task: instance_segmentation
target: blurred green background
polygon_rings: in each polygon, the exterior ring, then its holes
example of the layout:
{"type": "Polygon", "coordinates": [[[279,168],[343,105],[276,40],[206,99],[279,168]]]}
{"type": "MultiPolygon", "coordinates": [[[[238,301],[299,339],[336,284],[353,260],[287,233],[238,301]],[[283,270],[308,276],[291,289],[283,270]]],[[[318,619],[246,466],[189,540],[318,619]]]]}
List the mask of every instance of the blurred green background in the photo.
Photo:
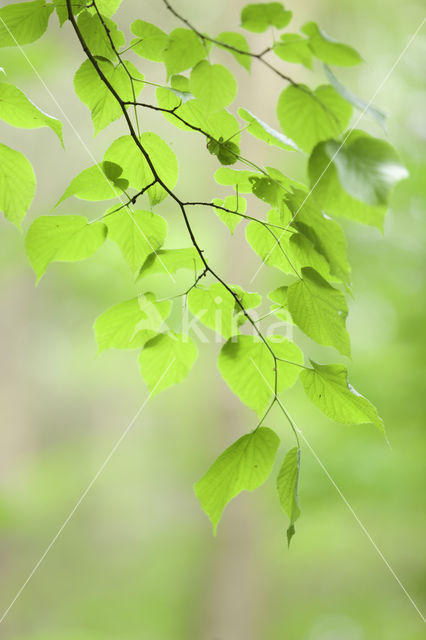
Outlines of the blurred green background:
{"type": "MultiPolygon", "coordinates": [[[[280,510],[272,477],[258,492],[241,495],[227,508],[215,539],[191,487],[225,446],[255,425],[255,418],[222,383],[215,365],[218,344],[201,345],[199,360],[187,381],[150,402],[0,627],[1,638],[26,640],[421,640],[425,625],[307,448],[303,446],[300,494],[302,514],[290,552],[285,543],[286,518],[280,510]]],[[[23,235],[4,220],[0,221],[1,352],[0,533],[0,614],[4,611],[148,394],[138,374],[136,353],[107,352],[97,358],[91,323],[104,309],[138,291],[116,249],[109,242],[89,262],[52,265],[38,287],[25,255],[23,235]]],[[[375,403],[386,423],[392,452],[372,426],[352,427],[333,424],[308,404],[299,385],[284,397],[299,426],[420,608],[424,610],[426,593],[424,485],[425,435],[424,347],[425,271],[423,246],[426,194],[424,65],[426,40],[424,27],[374,101],[389,114],[389,136],[411,173],[395,190],[384,233],[346,223],[354,291],[349,321],[354,353],[349,372],[354,386],[375,403]]],[[[329,34],[358,48],[367,62],[359,68],[338,73],[342,82],[368,100],[425,16],[422,2],[307,0],[286,5],[295,12],[294,28],[312,18],[329,34]]],[[[115,136],[125,133],[123,124],[114,124],[93,140],[89,112],[73,94],[72,76],[84,58],[68,25],[60,31],[53,16],[48,35],[25,51],[97,160],[115,136]]],[[[24,228],[38,215],[48,213],[74,175],[93,162],[68,123],[64,126],[66,154],[50,130],[18,131],[0,123],[1,141],[25,152],[37,168],[38,192],[24,228]]],[[[180,164],[179,192],[206,199],[222,194],[211,178],[217,164],[202,148],[199,137],[176,130],[155,113],[143,113],[142,127],[162,134],[177,152],[180,164]]],[[[210,211],[199,210],[192,213],[194,228],[222,274],[245,288],[260,262],[245,245],[242,228],[233,240],[210,211]]],[[[254,63],[251,77],[222,51],[215,55],[235,72],[241,84],[237,101],[276,127],[275,104],[282,86],[273,75],[254,63]]],[[[176,0],[174,4],[202,30],[214,34],[237,27],[243,2],[176,0]]],[[[25,90],[40,107],[63,120],[62,114],[20,52],[3,48],[0,59],[10,81],[25,90]]],[[[167,31],[179,26],[159,3],[125,0],[116,17],[124,29],[136,17],[154,22],[167,31]]],[[[261,143],[245,138],[243,154],[282,168],[303,179],[304,167],[289,154],[263,150],[261,143]]],[[[189,244],[177,212],[167,200],[159,211],[169,220],[172,247],[189,244]]],[[[57,211],[97,216],[107,207],[70,200],[57,211]]],[[[278,412],[267,420],[282,438],[282,453],[293,445],[291,432],[278,412]]],[[[265,268],[254,284],[255,290],[266,292],[279,283],[279,274],[265,268]]],[[[324,80],[318,68],[314,79],[306,70],[277,61],[288,72],[313,84],[324,80]]],[[[166,277],[158,277],[148,284],[166,296],[174,292],[166,277]]],[[[136,60],[148,79],[164,81],[153,64],[136,60]]],[[[254,49],[261,49],[271,36],[253,36],[254,49]]],[[[365,117],[361,125],[378,136],[381,132],[365,117]]],[[[181,273],[177,287],[184,287],[190,276],[181,273]]],[[[331,349],[322,351],[324,359],[336,359],[331,349]]]]}

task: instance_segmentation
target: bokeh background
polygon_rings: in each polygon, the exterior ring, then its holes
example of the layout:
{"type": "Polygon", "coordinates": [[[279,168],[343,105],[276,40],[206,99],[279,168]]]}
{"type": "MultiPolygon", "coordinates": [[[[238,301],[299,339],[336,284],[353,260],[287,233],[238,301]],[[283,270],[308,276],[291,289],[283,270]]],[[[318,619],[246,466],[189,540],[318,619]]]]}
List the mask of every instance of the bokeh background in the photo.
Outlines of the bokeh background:
{"type": "MultiPolygon", "coordinates": [[[[216,370],[217,343],[201,345],[199,360],[186,382],[152,399],[0,626],[0,637],[10,640],[421,640],[425,625],[308,449],[303,447],[300,495],[302,514],[290,552],[285,543],[286,518],[279,507],[272,477],[258,492],[240,495],[226,511],[215,539],[191,487],[221,450],[255,425],[255,418],[228,390],[216,370]]],[[[106,352],[97,358],[92,324],[99,312],[139,291],[114,245],[107,243],[89,262],[52,265],[38,287],[25,255],[23,234],[1,219],[0,252],[1,431],[0,436],[0,613],[5,610],[148,393],[138,374],[136,353],[106,352]]],[[[395,190],[383,235],[377,230],[346,223],[354,291],[349,320],[354,359],[349,364],[352,383],[376,404],[386,424],[392,452],[372,426],[353,427],[334,424],[308,404],[298,385],[284,397],[299,426],[420,608],[425,609],[425,431],[424,348],[425,270],[423,246],[426,196],[424,62],[426,51],[426,32],[422,29],[374,101],[388,113],[388,134],[411,173],[395,190]]],[[[68,25],[60,31],[53,16],[47,35],[38,43],[24,47],[27,55],[87,145],[85,150],[69,123],[64,123],[66,154],[49,130],[20,131],[0,123],[1,141],[27,153],[37,170],[38,193],[23,228],[35,217],[49,212],[74,175],[92,163],[87,150],[99,160],[112,139],[125,132],[122,124],[111,125],[94,140],[89,114],[73,93],[72,76],[84,58],[68,25]]],[[[331,35],[358,48],[366,60],[362,67],[338,73],[343,83],[368,100],[425,16],[421,1],[305,0],[286,5],[294,11],[294,28],[313,18],[331,35]]],[[[265,267],[252,287],[248,283],[259,263],[238,231],[234,241],[210,211],[193,211],[193,225],[218,268],[231,281],[264,292],[279,284],[280,275],[265,267]]],[[[222,194],[211,178],[217,162],[204,151],[199,137],[176,130],[157,114],[143,113],[142,127],[162,134],[180,157],[179,192],[207,199],[222,194]]],[[[275,103],[283,85],[258,64],[249,75],[222,51],[214,54],[237,74],[240,86],[237,102],[276,126],[275,103]]],[[[174,4],[202,30],[214,34],[237,27],[243,2],[176,0],[174,4]]],[[[50,114],[65,118],[19,50],[1,49],[0,62],[8,77],[50,114]]],[[[125,0],[116,17],[128,35],[128,23],[137,18],[154,22],[167,31],[179,26],[159,2],[125,0]]],[[[246,135],[242,148],[245,155],[303,178],[305,168],[289,154],[266,149],[246,135]]],[[[166,200],[160,211],[170,221],[170,247],[188,244],[177,210],[166,200]]],[[[107,207],[69,199],[58,211],[97,216],[107,207]]],[[[278,412],[267,420],[282,438],[282,453],[293,445],[291,432],[278,412]]],[[[313,74],[293,64],[290,73],[313,84],[324,81],[320,67],[313,74]]],[[[136,60],[148,80],[165,81],[153,63],[136,60]]],[[[175,292],[166,277],[155,277],[148,286],[165,295],[175,292]]],[[[260,50],[271,36],[252,36],[253,47],[260,50]]],[[[376,125],[364,117],[362,126],[380,136],[376,125]]],[[[190,275],[181,272],[178,285],[184,287],[190,275]]],[[[324,349],[322,359],[335,360],[332,350],[324,349]]],[[[262,213],[259,202],[252,204],[254,216],[262,213]]],[[[173,321],[179,326],[178,308],[173,321]]]]}

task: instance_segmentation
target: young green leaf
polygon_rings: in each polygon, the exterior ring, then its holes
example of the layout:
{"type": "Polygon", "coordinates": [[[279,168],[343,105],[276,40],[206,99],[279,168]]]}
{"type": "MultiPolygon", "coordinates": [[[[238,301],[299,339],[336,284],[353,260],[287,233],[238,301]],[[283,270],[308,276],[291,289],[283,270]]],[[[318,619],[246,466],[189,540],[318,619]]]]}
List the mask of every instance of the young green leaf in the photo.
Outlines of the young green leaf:
{"type": "Polygon", "coordinates": [[[261,33],[271,26],[281,29],[287,26],[292,17],[292,11],[286,11],[281,3],[277,2],[269,2],[271,3],[249,4],[244,7],[241,13],[241,26],[247,30],[257,33],[261,33]]]}
{"type": "Polygon", "coordinates": [[[239,159],[239,155],[240,151],[238,145],[231,141],[227,140],[224,141],[222,137],[218,140],[210,139],[207,145],[208,150],[212,155],[216,155],[220,163],[224,165],[230,165],[235,163],[239,159]]]}
{"type": "Polygon", "coordinates": [[[154,337],[170,313],[171,307],[171,301],[157,301],[153,293],[149,292],[113,306],[100,315],[95,321],[94,328],[99,353],[107,349],[134,349],[142,347],[147,341],[154,337]]]}
{"type": "Polygon", "coordinates": [[[164,61],[164,50],[168,43],[168,35],[156,26],[142,20],[135,20],[131,26],[132,33],[138,37],[134,39],[130,43],[133,51],[142,57],[153,61],[160,62],[164,61]]]}
{"type": "Polygon", "coordinates": [[[288,290],[288,302],[289,310],[295,323],[310,337],[320,344],[333,346],[344,355],[350,356],[350,343],[345,324],[348,311],[344,295],[339,291],[331,286],[320,274],[310,267],[302,268],[303,279],[291,285],[288,290]]]}
{"type": "Polygon", "coordinates": [[[317,251],[325,257],[329,265],[331,273],[347,285],[350,285],[350,267],[347,256],[345,235],[340,225],[321,212],[321,210],[314,204],[312,199],[307,197],[307,193],[297,190],[287,198],[287,203],[292,213],[295,218],[291,225],[311,241],[317,251]]]}
{"type": "Polygon", "coordinates": [[[206,57],[207,51],[202,41],[192,30],[180,28],[178,28],[171,32],[166,46],[164,50],[164,61],[166,65],[168,76],[184,71],[195,66],[198,62],[206,57]]]}
{"type": "Polygon", "coordinates": [[[279,444],[279,438],[273,430],[265,427],[260,427],[254,431],[241,437],[223,452],[215,461],[204,476],[194,485],[195,493],[203,509],[208,516],[213,526],[213,532],[215,536],[217,527],[224,509],[228,502],[244,490],[253,491],[264,483],[271,472],[279,444]]]}
{"type": "Polygon", "coordinates": [[[97,6],[101,14],[109,18],[116,12],[123,0],[96,0],[97,6]]]}
{"type": "Polygon", "coordinates": [[[190,78],[190,92],[198,99],[202,102],[207,114],[213,113],[229,105],[235,98],[237,91],[237,85],[234,77],[232,73],[222,65],[218,64],[211,64],[205,60],[201,60],[192,70],[190,78]]]}
{"type": "Polygon", "coordinates": [[[240,108],[238,111],[239,116],[249,123],[249,125],[246,130],[252,135],[257,138],[264,141],[268,144],[278,147],[285,150],[295,150],[300,151],[300,150],[295,142],[280,132],[275,130],[262,120],[247,110],[240,108]]]}
{"type": "Polygon", "coordinates": [[[359,64],[363,61],[361,57],[356,50],[349,46],[335,41],[322,31],[315,22],[308,22],[302,26],[301,31],[309,37],[309,46],[315,56],[327,64],[341,66],[351,66],[359,64]]]}
{"type": "MultiPolygon", "coordinates": [[[[142,152],[130,135],[124,135],[115,140],[105,153],[104,159],[119,164],[123,170],[123,177],[128,180],[130,186],[139,190],[153,182],[154,176],[142,152]]],[[[141,144],[149,156],[157,174],[164,183],[171,189],[175,186],[178,178],[178,166],[176,156],[170,147],[157,134],[150,132],[144,132],[139,139],[141,144]]],[[[167,193],[162,186],[155,184],[147,190],[152,205],[157,204],[167,197],[167,193]]]]}
{"type": "MultiPolygon", "coordinates": [[[[226,342],[219,355],[218,364],[220,373],[233,392],[239,397],[241,401],[255,411],[258,415],[262,415],[273,398],[275,381],[274,360],[267,346],[257,337],[246,335],[241,335],[226,342]]],[[[292,386],[297,379],[303,359],[300,349],[291,341],[281,336],[274,336],[266,340],[277,356],[294,364],[288,362],[278,361],[277,365],[278,379],[277,392],[281,391],[292,386]]]]}
{"type": "Polygon", "coordinates": [[[290,34],[282,34],[280,40],[273,45],[273,52],[280,58],[289,62],[303,64],[307,69],[312,69],[312,53],[308,44],[308,40],[297,34],[292,33],[290,34]]]}
{"type": "Polygon", "coordinates": [[[361,131],[353,131],[342,146],[335,141],[319,144],[314,150],[309,161],[309,175],[311,182],[315,187],[312,195],[317,204],[324,210],[332,214],[341,216],[382,229],[390,192],[393,186],[408,175],[406,169],[400,163],[392,147],[384,141],[376,139],[361,131]]]}
{"type": "Polygon", "coordinates": [[[139,358],[140,372],[152,395],[156,394],[165,389],[180,382],[187,377],[198,355],[198,350],[194,342],[188,335],[178,334],[172,332],[167,334],[159,334],[145,344],[139,358]]]}
{"type": "Polygon", "coordinates": [[[322,85],[312,91],[304,85],[290,86],[283,90],[278,100],[277,111],[279,121],[283,132],[293,140],[300,148],[309,153],[318,142],[339,136],[346,129],[352,114],[352,107],[329,85],[322,85]]]}
{"type": "Polygon", "coordinates": [[[26,157],[21,153],[5,145],[0,144],[0,209],[8,220],[19,227],[34,197],[36,185],[36,180],[32,166],[26,157]]]}
{"type": "Polygon", "coordinates": [[[351,92],[343,85],[340,82],[328,66],[329,65],[324,64],[324,69],[327,77],[331,84],[341,97],[351,104],[363,114],[370,115],[386,132],[386,114],[378,109],[378,108],[366,102],[351,92]]]}
{"type": "Polygon", "coordinates": [[[121,167],[115,163],[106,161],[98,165],[94,165],[84,170],[73,179],[55,206],[57,206],[66,199],[73,196],[83,200],[94,201],[100,201],[118,198],[122,196],[123,191],[128,188],[128,181],[119,177],[123,174],[121,167]],[[111,174],[111,169],[115,165],[116,171],[111,174]]]}
{"type": "Polygon", "coordinates": [[[32,129],[49,126],[63,143],[62,134],[62,124],[59,120],[48,115],[35,106],[18,88],[10,84],[4,82],[0,82],[0,119],[15,127],[32,129]]]}
{"type": "Polygon", "coordinates": [[[125,38],[123,32],[119,31],[117,25],[111,20],[105,17],[102,18],[105,25],[104,27],[98,15],[89,13],[89,11],[85,10],[79,14],[77,22],[80,31],[88,47],[93,55],[105,58],[111,61],[116,61],[116,55],[113,49],[110,39],[111,39],[115,49],[118,50],[125,44],[125,38]],[[105,27],[108,29],[110,38],[109,38],[105,27]]]}
{"type": "Polygon", "coordinates": [[[77,261],[85,259],[93,255],[103,243],[106,237],[107,230],[102,222],[89,223],[86,217],[74,215],[65,216],[40,216],[33,222],[28,231],[25,242],[27,255],[31,265],[37,277],[37,283],[45,272],[48,265],[54,261],[77,261]]]}
{"type": "Polygon", "coordinates": [[[54,9],[53,4],[47,4],[45,0],[35,0],[32,2],[22,2],[3,6],[0,10],[0,47],[7,47],[31,43],[39,39],[47,29],[49,18],[54,9]]]}
{"type": "Polygon", "coordinates": [[[274,304],[271,305],[271,310],[277,318],[289,324],[293,324],[290,312],[288,310],[288,286],[281,286],[272,291],[268,295],[268,297],[274,304]]]}
{"type": "Polygon", "coordinates": [[[194,272],[200,271],[204,266],[198,253],[195,247],[165,250],[161,249],[156,252],[148,256],[139,273],[138,279],[149,275],[160,274],[174,274],[180,269],[188,269],[194,272]]]}
{"type": "Polygon", "coordinates": [[[288,545],[290,545],[291,540],[295,532],[294,524],[300,515],[300,510],[298,496],[298,487],[300,468],[300,450],[297,446],[287,452],[277,478],[277,488],[281,505],[284,511],[287,515],[290,521],[287,531],[287,535],[288,545]]]}
{"type": "MultiPolygon", "coordinates": [[[[52,0],[54,6],[56,11],[60,26],[62,27],[64,23],[68,20],[68,8],[64,0],[52,0]]],[[[89,0],[71,0],[71,9],[74,16],[78,15],[82,11],[86,8],[89,0]]]]}
{"type": "MultiPolygon", "coordinates": [[[[121,117],[122,111],[118,102],[98,74],[90,60],[86,60],[77,71],[74,78],[75,91],[80,100],[90,109],[95,135],[111,123],[121,117]]],[[[130,61],[124,61],[125,68],[120,64],[116,66],[108,60],[102,59],[97,61],[103,74],[123,101],[133,101],[132,82],[127,73],[126,69],[134,79],[133,84],[136,97],[140,94],[143,87],[143,76],[130,61]]]]}
{"type": "Polygon", "coordinates": [[[348,373],[346,367],[340,364],[330,365],[321,365],[311,361],[313,369],[304,369],[300,377],[306,393],[312,402],[327,416],[333,420],[346,424],[357,424],[372,423],[384,432],[383,421],[378,415],[374,406],[363,396],[356,391],[348,381],[348,373]]]}
{"type": "Polygon", "coordinates": [[[249,46],[246,39],[243,35],[236,32],[221,32],[215,39],[215,45],[226,50],[248,71],[250,71],[251,65],[251,56],[240,53],[233,49],[237,49],[241,51],[246,51],[248,55],[250,52],[249,46]],[[222,46],[218,43],[222,43],[226,45],[230,47],[222,46]]]}
{"type": "Polygon", "coordinates": [[[126,208],[106,216],[105,223],[108,229],[108,237],[118,245],[123,256],[131,268],[132,272],[138,272],[150,254],[156,251],[163,245],[167,232],[167,223],[162,217],[149,211],[138,210],[132,211],[126,208]]]}
{"type": "Polygon", "coordinates": [[[230,169],[222,166],[221,168],[217,169],[214,176],[216,182],[221,185],[238,187],[238,191],[241,193],[252,193],[253,188],[252,178],[261,175],[251,171],[230,169]]]}
{"type": "MultiPolygon", "coordinates": [[[[218,198],[213,199],[213,203],[219,207],[221,206],[228,210],[244,214],[248,205],[244,197],[238,196],[227,196],[224,201],[218,198]]],[[[232,234],[234,233],[236,226],[244,219],[240,216],[217,208],[215,210],[218,216],[227,226],[232,234]]]]}

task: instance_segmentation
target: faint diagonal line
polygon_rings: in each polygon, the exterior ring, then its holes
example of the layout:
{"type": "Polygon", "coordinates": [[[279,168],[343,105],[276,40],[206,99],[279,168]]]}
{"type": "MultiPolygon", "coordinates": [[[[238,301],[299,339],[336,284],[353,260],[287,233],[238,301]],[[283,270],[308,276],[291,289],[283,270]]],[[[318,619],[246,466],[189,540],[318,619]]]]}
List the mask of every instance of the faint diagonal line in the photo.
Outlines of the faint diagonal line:
{"type": "MultiPolygon", "coordinates": [[[[306,437],[303,432],[290,415],[278,397],[276,399],[286,416],[309,449],[314,458],[317,462],[332,485],[334,487],[346,506],[349,510],[379,556],[386,566],[397,583],[412,605],[421,618],[424,623],[426,623],[425,617],[404,585],[390,564],[353,508],[343,493],[306,437]]],[[[253,358],[251,358],[252,363],[270,390],[274,394],[272,387],[259,368],[253,358]]]]}
{"type": "Polygon", "coordinates": [[[9,605],[0,618],[0,624],[4,621],[6,617],[46,557],[51,550],[66,527],[96,482],[123,441],[126,437],[144,408],[164,378],[168,371],[177,358],[173,358],[151,391],[127,426],[86,488],[67,517],[26,579],[9,605]]]}
{"type": "Polygon", "coordinates": [[[138,230],[144,238],[166,272],[169,276],[173,283],[177,283],[174,277],[170,272],[144,232],[140,226],[129,212],[135,213],[130,207],[130,203],[126,203],[123,199],[121,195],[116,192],[113,186],[103,172],[99,164],[74,125],[38,71],[21,46],[18,42],[2,17],[0,15],[0,20],[22,54],[30,66],[36,76],[69,125],[75,135],[95,165],[105,181],[109,186],[115,199],[116,197],[126,207],[126,211],[138,230]]]}
{"type": "Polygon", "coordinates": [[[421,22],[381,82],[352,126],[320,175],[317,179],[285,228],[281,233],[279,238],[251,278],[250,283],[252,283],[262,269],[271,254],[284,234],[288,229],[295,219],[331,165],[351,134],[358,125],[361,120],[401,60],[417,36],[426,21],[426,16],[421,22]]]}

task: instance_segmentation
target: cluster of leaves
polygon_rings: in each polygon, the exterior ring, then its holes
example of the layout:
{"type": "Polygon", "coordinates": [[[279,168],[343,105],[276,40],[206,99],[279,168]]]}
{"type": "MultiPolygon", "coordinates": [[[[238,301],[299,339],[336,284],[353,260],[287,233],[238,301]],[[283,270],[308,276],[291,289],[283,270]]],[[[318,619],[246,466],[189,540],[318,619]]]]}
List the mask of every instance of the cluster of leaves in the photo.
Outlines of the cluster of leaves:
{"type": "MultiPolygon", "coordinates": [[[[171,312],[172,300],[159,300],[154,293],[142,289],[145,276],[156,274],[171,275],[181,268],[196,276],[185,294],[190,311],[205,326],[224,337],[218,363],[220,373],[232,391],[260,417],[257,426],[224,451],[194,489],[215,530],[226,504],[242,490],[255,490],[269,476],[280,444],[277,434],[263,423],[275,403],[289,420],[297,445],[286,453],[277,480],[279,499],[289,519],[288,540],[292,537],[299,510],[297,489],[301,459],[297,430],[278,395],[300,380],[308,397],[328,418],[346,424],[372,423],[383,431],[383,424],[373,405],[350,385],[344,364],[305,364],[304,355],[295,342],[281,335],[264,336],[261,322],[248,311],[260,306],[263,297],[226,282],[212,267],[192,229],[188,211],[199,206],[219,217],[233,235],[237,225],[244,222],[247,242],[264,264],[281,272],[283,285],[268,294],[268,314],[295,325],[317,344],[334,347],[342,356],[350,356],[350,340],[345,326],[350,277],[344,232],[334,217],[342,217],[381,228],[392,186],[407,174],[388,142],[349,128],[354,108],[367,111],[382,125],[384,115],[352,94],[337,79],[329,66],[352,66],[363,61],[352,47],[332,40],[313,21],[304,25],[298,34],[286,31],[293,15],[278,2],[246,5],[241,14],[241,28],[257,34],[272,28],[280,34],[272,46],[259,53],[252,52],[244,34],[228,30],[212,37],[200,32],[165,0],[164,5],[183,25],[168,34],[158,27],[137,18],[130,26],[133,36],[129,43],[112,18],[122,0],[53,0],[53,4],[38,0],[0,8],[0,47],[25,45],[42,37],[55,10],[61,25],[70,23],[87,57],[73,78],[76,94],[90,110],[95,135],[121,117],[127,132],[113,141],[98,164],[86,168],[73,179],[56,205],[73,196],[86,201],[120,200],[94,221],[78,215],[45,215],[32,222],[26,237],[27,254],[38,280],[53,261],[76,261],[90,257],[108,239],[115,242],[142,290],[136,298],[120,302],[97,317],[94,328],[99,349],[139,349],[140,373],[153,395],[185,379],[197,358],[198,348],[190,335],[168,331],[164,324],[171,312]],[[203,153],[214,155],[220,165],[213,178],[230,192],[210,202],[192,202],[177,196],[178,162],[169,145],[154,132],[140,131],[138,113],[144,109],[153,109],[175,126],[200,137],[200,161],[203,153]],[[278,131],[246,108],[238,108],[237,115],[229,109],[237,94],[237,80],[227,67],[212,61],[217,49],[225,50],[248,72],[253,62],[264,65],[284,84],[277,106],[278,131]],[[262,143],[308,157],[309,185],[300,184],[274,167],[260,167],[239,153],[242,135],[252,135],[262,143]],[[151,209],[167,198],[179,208],[188,231],[190,245],[179,249],[163,248],[167,241],[167,221],[151,209]],[[313,88],[295,82],[271,62],[273,57],[311,69],[315,60],[322,62],[329,83],[313,88]],[[164,66],[165,84],[157,85],[155,102],[139,100],[153,84],[132,61],[122,56],[131,54],[164,66]],[[269,205],[266,218],[247,214],[248,209],[261,210],[255,201],[269,205]],[[133,208],[144,195],[149,201],[149,209],[133,208]]],[[[36,184],[33,168],[22,153],[0,144],[0,208],[11,222],[19,226],[33,199],[36,184]]],[[[50,127],[62,142],[60,122],[39,110],[21,90],[0,79],[0,118],[16,127],[50,127]]]]}

